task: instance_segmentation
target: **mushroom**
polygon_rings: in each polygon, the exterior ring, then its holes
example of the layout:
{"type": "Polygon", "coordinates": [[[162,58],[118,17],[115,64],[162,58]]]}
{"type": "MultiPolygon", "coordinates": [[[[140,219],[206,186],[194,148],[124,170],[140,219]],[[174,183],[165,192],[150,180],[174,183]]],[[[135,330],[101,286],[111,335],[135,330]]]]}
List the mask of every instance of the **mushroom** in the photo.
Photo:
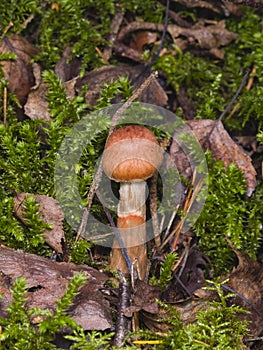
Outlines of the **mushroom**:
{"type": "MultiPolygon", "coordinates": [[[[150,130],[143,126],[137,125],[130,125],[119,128],[112,133],[107,140],[103,156],[103,167],[106,174],[110,179],[120,183],[119,195],[120,195],[117,211],[117,225],[122,240],[132,263],[137,260],[138,264],[137,266],[139,278],[144,279],[146,274],[147,266],[146,233],[146,180],[154,175],[161,163],[163,158],[163,152],[157,141],[155,136],[150,130]]],[[[128,272],[127,266],[119,244],[115,237],[111,252],[110,265],[114,270],[118,269],[124,273],[128,272]]]]}

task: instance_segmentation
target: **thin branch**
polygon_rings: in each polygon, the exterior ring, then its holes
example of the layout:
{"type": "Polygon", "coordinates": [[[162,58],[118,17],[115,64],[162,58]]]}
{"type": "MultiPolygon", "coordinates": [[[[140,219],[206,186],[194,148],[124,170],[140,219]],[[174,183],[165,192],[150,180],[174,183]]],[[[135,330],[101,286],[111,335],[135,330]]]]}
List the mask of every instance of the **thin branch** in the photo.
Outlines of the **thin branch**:
{"type": "Polygon", "coordinates": [[[214,125],[211,130],[206,137],[206,141],[204,145],[205,148],[209,146],[210,142],[210,138],[212,134],[216,128],[218,124],[218,122],[220,122],[232,107],[237,98],[245,85],[250,72],[250,69],[247,69],[245,74],[236,92],[231,100],[219,117],[215,122],[214,125]]]}
{"type": "Polygon", "coordinates": [[[235,101],[239,95],[241,91],[245,85],[250,72],[250,69],[247,69],[245,74],[241,82],[239,87],[231,100],[227,106],[221,114],[218,119],[220,122],[223,118],[231,108],[235,101]]]}
{"type": "Polygon", "coordinates": [[[3,104],[3,115],[4,117],[3,124],[6,125],[7,117],[7,89],[8,88],[4,87],[4,91],[3,104]]]}
{"type": "Polygon", "coordinates": [[[158,173],[156,172],[151,179],[150,192],[149,198],[150,202],[150,209],[152,221],[152,225],[153,229],[155,243],[157,250],[158,250],[161,244],[160,233],[158,218],[157,211],[157,202],[158,198],[157,189],[158,173]]]}
{"type": "Polygon", "coordinates": [[[103,199],[99,190],[97,188],[96,193],[96,194],[100,202],[101,203],[108,220],[110,224],[113,229],[115,237],[116,238],[121,249],[129,271],[131,274],[132,267],[132,263],[125,246],[119,231],[115,224],[111,215],[103,199]]]}
{"type": "Polygon", "coordinates": [[[164,44],[165,38],[167,32],[168,24],[169,14],[170,4],[170,0],[167,0],[166,5],[166,10],[165,15],[164,26],[161,39],[160,44],[156,53],[151,61],[147,67],[147,68],[151,68],[158,58],[159,57],[164,44]]]}
{"type": "Polygon", "coordinates": [[[130,306],[131,292],[131,288],[130,284],[120,271],[118,271],[119,273],[120,278],[119,293],[119,301],[117,317],[116,328],[115,332],[114,345],[118,347],[121,347],[123,342],[129,331],[131,322],[129,318],[127,318],[124,314],[125,310],[130,306]]]}

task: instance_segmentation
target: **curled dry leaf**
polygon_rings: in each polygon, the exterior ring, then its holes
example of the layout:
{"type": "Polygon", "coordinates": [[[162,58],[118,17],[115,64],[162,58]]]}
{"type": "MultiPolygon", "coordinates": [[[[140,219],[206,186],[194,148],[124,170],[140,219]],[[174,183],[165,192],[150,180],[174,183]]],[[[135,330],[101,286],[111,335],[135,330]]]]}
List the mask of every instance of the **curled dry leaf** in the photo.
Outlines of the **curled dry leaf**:
{"type": "Polygon", "coordinates": [[[160,288],[156,286],[152,286],[138,279],[137,279],[135,283],[135,289],[134,287],[135,292],[133,296],[132,305],[126,308],[125,312],[124,312],[127,317],[131,317],[134,312],[144,311],[149,313],[156,314],[158,313],[159,309],[156,300],[161,298],[161,293],[160,288]]]}
{"type": "MultiPolygon", "coordinates": [[[[256,172],[252,164],[252,160],[249,156],[240,146],[235,143],[225,129],[221,121],[205,120],[190,120],[186,123],[191,129],[193,133],[199,141],[202,147],[211,151],[215,160],[222,160],[227,167],[232,163],[235,163],[243,173],[248,187],[247,194],[251,196],[256,186],[256,172]]],[[[187,157],[180,148],[175,140],[173,140],[170,150],[171,157],[168,165],[175,164],[181,174],[189,178],[193,174],[187,157]]]]}
{"type": "Polygon", "coordinates": [[[4,37],[0,46],[0,53],[4,53],[11,52],[15,54],[17,58],[13,61],[2,61],[1,63],[4,74],[9,83],[9,88],[11,92],[15,94],[22,105],[24,105],[26,101],[27,96],[32,86],[34,86],[35,82],[31,60],[33,56],[37,54],[37,50],[24,38],[14,33],[11,37],[4,37]]]}
{"type": "Polygon", "coordinates": [[[228,45],[229,43],[237,38],[237,34],[229,31],[225,27],[225,22],[224,20],[212,24],[202,21],[198,22],[190,28],[183,28],[179,26],[175,25],[169,25],[167,29],[173,39],[175,44],[178,44],[181,49],[184,50],[189,47],[195,47],[199,49],[204,49],[210,51],[208,52],[218,58],[222,59],[224,55],[223,51],[219,50],[220,47],[228,45]]]}
{"type": "Polygon", "coordinates": [[[62,243],[65,242],[65,237],[62,223],[64,219],[64,215],[58,203],[54,198],[43,195],[38,195],[27,193],[16,194],[18,195],[14,199],[14,211],[16,216],[26,224],[24,212],[23,203],[28,196],[33,196],[36,200],[39,205],[39,212],[44,222],[52,225],[52,229],[46,229],[43,233],[47,244],[58,253],[63,253],[62,243]]]}
{"type": "Polygon", "coordinates": [[[26,297],[27,299],[26,304],[29,309],[34,308],[38,308],[47,309],[54,313],[57,301],[62,297],[70,280],[76,272],[83,272],[87,278],[87,282],[80,290],[80,292],[74,300],[74,303],[68,312],[74,320],[86,330],[104,330],[113,327],[111,318],[109,304],[102,293],[101,290],[108,278],[105,274],[86,265],[76,265],[72,263],[58,262],[35,255],[26,253],[1,246],[0,249],[0,268],[1,272],[0,279],[0,291],[3,296],[0,306],[0,316],[5,317],[7,316],[6,308],[12,300],[11,288],[10,287],[17,278],[24,277],[29,288],[26,297]]]}
{"type": "MultiPolygon", "coordinates": [[[[206,50],[215,57],[222,59],[224,55],[223,51],[219,49],[237,38],[237,34],[229,31],[225,27],[225,21],[222,20],[218,22],[204,21],[200,21],[188,28],[172,24],[168,25],[167,30],[175,44],[183,51],[184,51],[190,47],[199,49],[206,50]]],[[[136,61],[141,61],[142,51],[142,45],[134,45],[134,40],[133,38],[144,33],[150,33],[163,32],[164,28],[164,25],[144,22],[131,22],[121,30],[118,36],[118,42],[116,46],[116,52],[122,56],[129,58],[136,61]]],[[[149,43],[153,42],[153,38],[149,38],[149,43]]]]}
{"type": "MultiPolygon", "coordinates": [[[[29,93],[27,101],[24,107],[25,114],[31,119],[38,119],[48,121],[52,120],[51,119],[48,107],[48,102],[46,99],[46,95],[48,91],[48,84],[41,81],[38,86],[29,93]]],[[[73,79],[63,83],[66,90],[67,97],[71,100],[75,97],[75,85],[78,78],[73,79]]]]}

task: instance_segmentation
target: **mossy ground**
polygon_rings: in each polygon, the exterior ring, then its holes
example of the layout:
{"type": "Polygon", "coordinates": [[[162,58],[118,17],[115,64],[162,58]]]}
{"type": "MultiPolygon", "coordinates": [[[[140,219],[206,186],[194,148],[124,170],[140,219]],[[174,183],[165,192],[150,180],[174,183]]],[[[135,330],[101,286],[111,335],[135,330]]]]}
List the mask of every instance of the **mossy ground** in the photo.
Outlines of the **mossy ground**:
{"type": "MultiPolygon", "coordinates": [[[[48,84],[48,107],[52,118],[50,122],[32,120],[24,116],[18,119],[16,114],[19,104],[15,95],[8,92],[7,111],[4,111],[4,92],[9,83],[0,71],[0,116],[6,115],[6,122],[0,122],[0,219],[1,227],[0,238],[2,243],[11,247],[50,257],[52,252],[41,235],[47,225],[40,220],[37,204],[29,199],[25,205],[27,226],[13,214],[13,198],[16,193],[26,192],[54,196],[53,172],[57,151],[64,137],[71,127],[89,111],[85,98],[85,87],[82,93],[71,100],[67,98],[65,89],[53,70],[66,47],[72,46],[72,58],[81,59],[80,76],[86,71],[103,66],[105,62],[96,49],[107,44],[107,36],[114,13],[124,8],[128,20],[141,20],[163,24],[165,7],[156,1],[148,0],[144,2],[124,0],[120,1],[109,0],[99,1],[63,0],[55,2],[32,0],[2,1],[0,5],[1,20],[0,37],[16,33],[26,37],[38,50],[38,54],[32,59],[43,67],[42,80],[48,84]]],[[[243,89],[237,100],[238,106],[232,117],[223,120],[225,126],[232,135],[258,136],[259,141],[263,144],[263,91],[262,10],[243,6],[243,17],[231,16],[225,19],[227,28],[238,34],[238,38],[225,48],[225,57],[222,61],[196,56],[192,51],[173,56],[169,41],[165,43],[168,53],[158,58],[153,68],[161,71],[167,85],[176,94],[182,85],[195,108],[196,119],[217,119],[237,90],[247,68],[253,70],[253,86],[249,89],[243,89]]],[[[263,205],[262,176],[258,175],[258,185],[252,197],[246,197],[246,185],[242,174],[235,165],[225,168],[222,162],[214,162],[208,153],[209,176],[209,190],[205,207],[193,229],[199,240],[198,248],[209,257],[217,275],[229,272],[235,263],[234,254],[226,242],[225,235],[229,237],[235,246],[256,259],[262,247],[262,223],[263,205]]],[[[199,314],[196,324],[183,329],[179,319],[173,318],[174,329],[164,342],[155,348],[188,349],[241,349],[246,325],[235,318],[240,309],[226,308],[224,296],[220,295],[220,304],[213,304],[213,311],[199,314]],[[235,330],[236,334],[229,334],[229,327],[235,330]]],[[[31,349],[29,345],[37,341],[37,335],[30,327],[28,316],[22,307],[20,315],[16,311],[23,303],[23,291],[25,287],[21,281],[15,287],[16,299],[10,310],[12,316],[4,327],[1,349],[7,349],[10,344],[18,350],[15,333],[17,318],[23,319],[20,336],[25,342],[20,344],[19,350],[31,349]],[[31,341],[26,345],[28,338],[23,338],[26,332],[31,341]],[[31,329],[29,333],[24,329],[31,329]]],[[[84,204],[92,179],[95,161],[100,154],[105,140],[105,134],[88,144],[80,162],[78,172],[80,194],[84,204]]],[[[77,328],[70,339],[75,342],[71,349],[97,349],[101,346],[109,348],[109,334],[91,333],[88,338],[81,329],[77,328]]],[[[132,94],[132,87],[126,79],[122,78],[105,86],[94,109],[107,106],[115,95],[121,93],[125,100],[132,94]]],[[[85,241],[74,242],[75,233],[65,222],[65,231],[72,260],[77,263],[88,263],[87,250],[92,247],[85,241]]],[[[50,329],[58,330],[55,318],[41,330],[44,349],[50,348],[50,329]]],[[[194,21],[200,14],[200,9],[188,9],[181,5],[177,8],[184,19],[190,18],[194,21]]],[[[171,279],[168,273],[159,280],[161,287],[171,279]]],[[[0,54],[0,61],[16,58],[11,54],[0,54]]],[[[263,161],[262,154],[257,154],[253,157],[256,165],[263,161]]],[[[93,209],[98,216],[103,212],[99,203],[93,209]]],[[[113,57],[111,64],[119,65],[118,58],[113,57]]],[[[220,291],[218,282],[215,287],[219,295],[220,291]]],[[[213,19],[220,20],[220,15],[216,14],[213,19]]],[[[177,9],[176,4],[172,4],[173,10],[177,9]]],[[[184,117],[181,111],[174,111],[184,117]]]]}

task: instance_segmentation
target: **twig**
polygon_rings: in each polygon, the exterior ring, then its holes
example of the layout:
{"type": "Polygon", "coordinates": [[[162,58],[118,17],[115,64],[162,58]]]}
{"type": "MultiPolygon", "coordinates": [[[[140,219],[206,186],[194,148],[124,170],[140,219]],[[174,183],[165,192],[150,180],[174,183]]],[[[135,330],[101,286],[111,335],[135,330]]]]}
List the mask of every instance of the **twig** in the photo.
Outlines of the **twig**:
{"type": "MultiPolygon", "coordinates": [[[[87,205],[84,210],[82,218],[76,237],[75,241],[78,241],[79,237],[83,235],[86,230],[86,227],[92,203],[96,190],[98,187],[102,177],[103,169],[102,165],[102,161],[100,161],[97,171],[95,175],[91,184],[89,192],[87,198],[87,205]]],[[[157,76],[157,72],[153,72],[139,87],[134,93],[116,112],[113,117],[111,126],[109,132],[108,137],[111,135],[121,118],[124,111],[130,107],[134,100],[138,98],[141,94],[150,84],[157,76]]]]}
{"type": "Polygon", "coordinates": [[[165,38],[167,32],[168,24],[169,14],[170,4],[170,0],[167,0],[166,5],[166,10],[165,15],[164,26],[163,30],[160,44],[156,53],[151,61],[147,66],[147,68],[151,68],[158,58],[159,57],[164,44],[165,38]]]}
{"type": "Polygon", "coordinates": [[[9,31],[10,28],[13,27],[14,23],[13,25],[13,22],[10,22],[6,27],[3,32],[2,37],[1,35],[0,39],[3,39],[8,31],[9,31]]]}
{"type": "Polygon", "coordinates": [[[119,293],[119,301],[117,318],[115,336],[114,341],[114,345],[118,347],[121,347],[124,339],[126,336],[129,330],[131,322],[129,318],[127,318],[124,314],[125,309],[130,306],[131,293],[131,289],[130,284],[126,279],[121,272],[120,270],[119,273],[120,278],[119,293]]]}
{"type": "Polygon", "coordinates": [[[258,2],[251,1],[241,0],[227,0],[225,1],[231,2],[238,5],[245,5],[256,8],[263,8],[263,4],[262,4],[258,2]]]}
{"type": "Polygon", "coordinates": [[[155,245],[157,249],[158,250],[161,244],[160,233],[158,218],[157,211],[157,200],[158,198],[157,189],[158,173],[155,173],[151,179],[150,192],[149,198],[150,200],[150,210],[151,214],[153,231],[154,235],[155,245]]]}
{"type": "Polygon", "coordinates": [[[124,14],[125,13],[121,10],[118,11],[117,10],[112,20],[110,31],[109,38],[107,38],[108,42],[109,42],[108,46],[105,47],[103,51],[103,55],[106,59],[108,62],[112,55],[112,50],[114,46],[117,36],[119,29],[123,20],[124,14]]]}
{"type": "Polygon", "coordinates": [[[4,118],[3,121],[4,125],[6,125],[7,117],[7,89],[8,88],[4,87],[3,105],[3,114],[4,118]]]}
{"type": "Polygon", "coordinates": [[[100,57],[101,57],[106,65],[109,65],[110,64],[108,60],[103,53],[99,48],[100,47],[97,47],[95,48],[100,57]]]}
{"type": "MultiPolygon", "coordinates": [[[[162,243],[160,249],[164,249],[163,248],[169,241],[173,236],[175,237],[172,246],[172,250],[175,250],[175,248],[178,242],[180,233],[187,217],[194,202],[201,188],[203,183],[203,179],[201,178],[194,189],[194,191],[193,192],[191,188],[189,192],[183,209],[184,213],[184,216],[169,235],[162,243]]],[[[194,184],[195,175],[195,171],[194,173],[192,183],[194,184]]]]}
{"type": "MultiPolygon", "coordinates": [[[[165,240],[169,233],[173,222],[179,207],[179,203],[173,211],[170,217],[165,233],[163,237],[163,240],[165,240]]],[[[162,228],[162,225],[161,226],[162,228]]]]}
{"type": "MultiPolygon", "coordinates": [[[[256,67],[254,66],[251,72],[252,74],[248,80],[248,82],[246,86],[246,89],[248,92],[251,88],[253,84],[255,76],[254,74],[256,73],[256,67]]],[[[232,118],[232,117],[239,108],[241,104],[239,101],[233,108],[232,110],[226,118],[226,120],[228,120],[232,118]]]]}
{"type": "Polygon", "coordinates": [[[208,149],[210,142],[210,138],[212,134],[216,128],[219,122],[222,121],[223,118],[231,108],[235,101],[239,95],[241,91],[245,85],[249,74],[250,73],[250,69],[247,69],[245,74],[236,92],[231,100],[219,117],[215,122],[214,125],[211,130],[206,137],[206,141],[204,145],[205,149],[207,147],[208,149]]]}
{"type": "Polygon", "coordinates": [[[132,263],[125,246],[119,231],[115,224],[111,215],[107,207],[106,206],[104,201],[99,190],[97,188],[96,193],[96,194],[100,202],[101,203],[108,220],[110,224],[113,229],[115,237],[116,238],[124,256],[125,262],[126,260],[127,267],[130,273],[131,273],[132,267],[132,263]]]}
{"type": "Polygon", "coordinates": [[[247,69],[245,74],[241,82],[239,87],[231,100],[225,109],[221,114],[218,119],[220,122],[227,113],[230,109],[235,101],[239,95],[241,91],[245,85],[249,74],[250,73],[250,69],[247,69]]]}

